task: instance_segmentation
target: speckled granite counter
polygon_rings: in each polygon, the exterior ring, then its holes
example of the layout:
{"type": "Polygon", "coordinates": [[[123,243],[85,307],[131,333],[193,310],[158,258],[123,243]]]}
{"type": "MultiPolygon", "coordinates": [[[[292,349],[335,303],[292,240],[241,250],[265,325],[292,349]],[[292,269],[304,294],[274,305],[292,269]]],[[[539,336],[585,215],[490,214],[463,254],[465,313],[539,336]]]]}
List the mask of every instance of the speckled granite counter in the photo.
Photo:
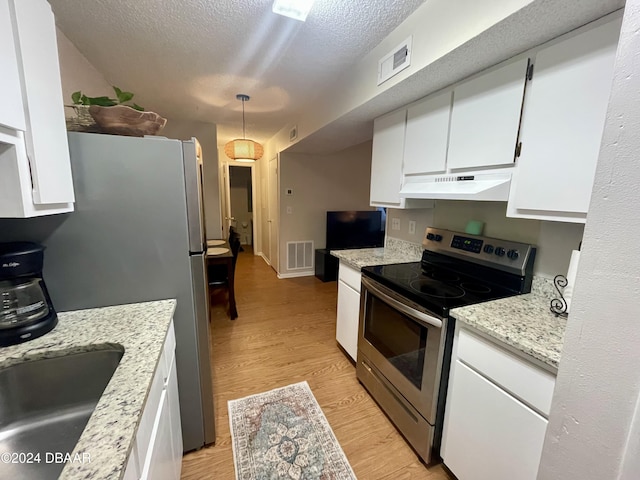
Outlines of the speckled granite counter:
{"type": "Polygon", "coordinates": [[[503,342],[509,347],[544,364],[552,371],[557,371],[561,353],[566,325],[566,319],[552,314],[549,309],[550,301],[553,296],[549,281],[536,278],[531,293],[459,308],[451,310],[452,316],[484,334],[503,342]]]}
{"type": "Polygon", "coordinates": [[[135,436],[140,418],[175,308],[175,299],[151,302],[59,313],[59,323],[53,331],[37,339],[18,345],[0,349],[0,368],[27,360],[52,357],[72,353],[105,348],[118,344],[124,348],[124,354],[72,454],[90,454],[90,463],[67,463],[59,479],[118,479],[122,477],[135,436]]]}
{"type": "Polygon", "coordinates": [[[421,245],[411,243],[391,238],[387,238],[386,248],[372,248],[341,250],[331,250],[330,254],[347,263],[355,268],[360,269],[365,266],[380,265],[415,262],[420,261],[423,249],[421,245]]]}

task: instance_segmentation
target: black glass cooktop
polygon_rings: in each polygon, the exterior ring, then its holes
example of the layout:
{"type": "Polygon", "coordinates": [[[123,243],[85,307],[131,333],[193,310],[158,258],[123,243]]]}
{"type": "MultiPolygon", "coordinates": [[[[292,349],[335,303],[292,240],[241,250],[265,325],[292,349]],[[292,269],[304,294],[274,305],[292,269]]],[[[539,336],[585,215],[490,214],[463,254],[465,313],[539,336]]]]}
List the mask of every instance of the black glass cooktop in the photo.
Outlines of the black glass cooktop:
{"type": "Polygon", "coordinates": [[[519,294],[518,290],[500,283],[495,283],[495,279],[481,270],[476,271],[477,275],[467,272],[461,272],[423,260],[422,262],[364,267],[362,271],[363,275],[371,278],[433,312],[446,317],[450,309],[519,294]]]}

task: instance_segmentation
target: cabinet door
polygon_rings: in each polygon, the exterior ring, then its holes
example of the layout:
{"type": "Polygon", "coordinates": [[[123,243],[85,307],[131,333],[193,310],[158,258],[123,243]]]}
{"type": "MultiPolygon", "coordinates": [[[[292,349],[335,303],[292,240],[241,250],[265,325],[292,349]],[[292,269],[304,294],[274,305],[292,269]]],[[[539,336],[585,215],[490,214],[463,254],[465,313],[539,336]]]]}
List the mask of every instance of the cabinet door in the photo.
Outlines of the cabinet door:
{"type": "Polygon", "coordinates": [[[402,182],[402,164],[404,148],[406,109],[378,118],[374,122],[374,130],[372,152],[370,202],[374,204],[393,206],[398,206],[401,202],[399,194],[402,182]]]}
{"type": "Polygon", "coordinates": [[[49,4],[46,0],[12,0],[17,28],[16,38],[22,64],[22,79],[23,101],[26,107],[27,130],[26,135],[27,151],[30,161],[33,185],[33,200],[35,204],[51,204],[70,203],[74,201],[73,187],[65,121],[54,17],[49,4]]]}
{"type": "Polygon", "coordinates": [[[427,99],[409,108],[407,112],[407,122],[405,140],[403,174],[423,174],[443,172],[446,170],[446,161],[452,94],[450,90],[427,99]]]}
{"type": "Polygon", "coordinates": [[[547,423],[545,419],[456,359],[454,364],[451,382],[448,391],[443,439],[441,452],[444,464],[454,473],[459,480],[535,480],[537,474],[547,423]]]}
{"type": "Polygon", "coordinates": [[[543,49],[536,55],[533,79],[528,87],[522,126],[522,152],[518,162],[518,174],[510,200],[510,208],[587,214],[604,125],[612,80],[617,43],[621,24],[620,18],[543,49]]]}
{"type": "Polygon", "coordinates": [[[360,295],[361,294],[339,279],[338,286],[337,314],[336,337],[337,341],[345,350],[354,361],[356,361],[357,355],[358,330],[360,303],[360,295]]]}
{"type": "Polygon", "coordinates": [[[19,74],[19,69],[16,52],[10,9],[9,0],[0,0],[0,73],[0,118],[0,125],[14,129],[24,131],[26,128],[19,74]]]}
{"type": "Polygon", "coordinates": [[[166,391],[163,391],[159,410],[154,428],[154,434],[151,441],[151,451],[141,477],[144,480],[177,480],[172,463],[172,449],[170,425],[169,410],[166,391]]]}
{"type": "Polygon", "coordinates": [[[455,169],[510,165],[514,163],[527,72],[528,58],[511,63],[466,82],[455,88],[452,112],[448,158],[448,168],[455,169]]]}

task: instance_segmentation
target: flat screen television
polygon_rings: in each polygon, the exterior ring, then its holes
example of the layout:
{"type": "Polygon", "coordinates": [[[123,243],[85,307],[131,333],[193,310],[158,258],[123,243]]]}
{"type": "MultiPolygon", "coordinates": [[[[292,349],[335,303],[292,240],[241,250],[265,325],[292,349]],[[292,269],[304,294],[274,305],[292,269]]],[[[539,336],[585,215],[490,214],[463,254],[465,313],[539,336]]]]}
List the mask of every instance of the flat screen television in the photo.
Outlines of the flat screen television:
{"type": "Polygon", "coordinates": [[[382,210],[375,210],[373,211],[327,211],[327,218],[326,241],[326,249],[344,249],[374,247],[384,247],[385,225],[384,216],[382,210]]]}

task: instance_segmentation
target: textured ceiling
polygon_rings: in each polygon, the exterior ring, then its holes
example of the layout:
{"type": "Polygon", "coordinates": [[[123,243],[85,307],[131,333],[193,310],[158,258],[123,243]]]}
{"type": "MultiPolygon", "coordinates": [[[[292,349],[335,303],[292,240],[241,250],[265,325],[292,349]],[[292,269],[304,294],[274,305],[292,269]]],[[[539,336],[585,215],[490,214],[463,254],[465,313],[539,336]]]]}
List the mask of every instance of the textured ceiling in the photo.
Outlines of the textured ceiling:
{"type": "Polygon", "coordinates": [[[241,135],[241,103],[234,98],[237,93],[246,93],[252,98],[246,105],[247,136],[259,141],[266,141],[292,119],[345,69],[374,47],[425,0],[317,0],[304,23],[273,14],[271,10],[272,0],[49,0],[56,15],[58,26],[109,82],[134,93],[138,103],[167,117],[202,121],[219,124],[219,144],[241,135]]]}

